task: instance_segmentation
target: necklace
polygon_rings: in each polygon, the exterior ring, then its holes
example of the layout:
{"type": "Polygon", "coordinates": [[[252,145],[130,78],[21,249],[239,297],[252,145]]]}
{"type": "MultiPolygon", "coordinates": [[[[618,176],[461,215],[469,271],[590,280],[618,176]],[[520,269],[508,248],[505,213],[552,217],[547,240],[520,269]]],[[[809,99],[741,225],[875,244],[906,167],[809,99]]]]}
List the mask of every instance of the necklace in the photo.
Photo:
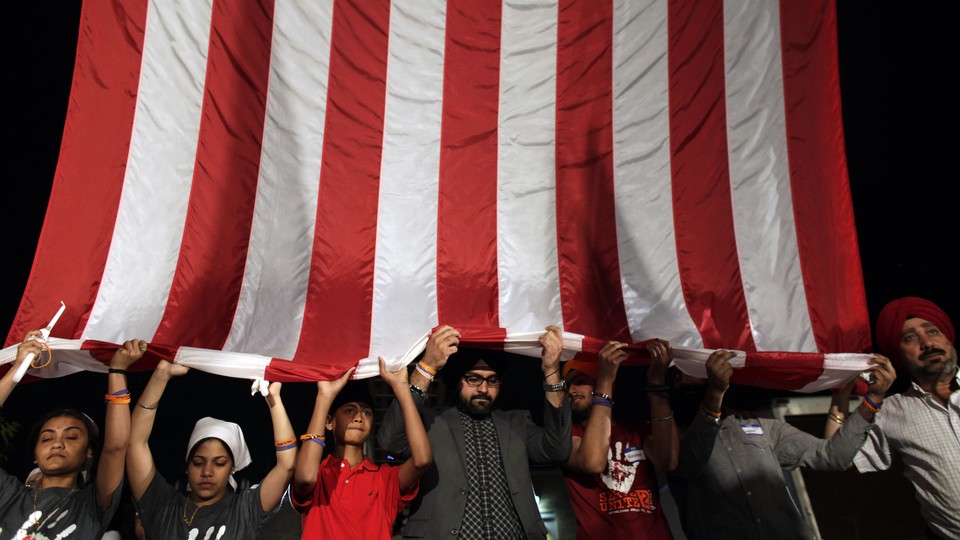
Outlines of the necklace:
{"type": "Polygon", "coordinates": [[[182,520],[189,528],[192,524],[201,506],[196,505],[194,510],[192,514],[188,520],[187,515],[186,517],[187,506],[190,500],[188,496],[185,499],[182,515],[182,520]]]}
{"type": "MultiPolygon", "coordinates": [[[[35,533],[39,532],[42,526],[54,515],[55,515],[65,501],[71,497],[74,493],[78,491],[77,487],[73,487],[68,493],[60,497],[53,509],[48,512],[41,512],[41,514],[45,516],[41,521],[37,516],[37,496],[40,489],[35,487],[33,490],[33,510],[32,514],[34,521],[33,528],[35,533]]],[[[30,535],[25,536],[24,540],[31,540],[35,537],[30,535]]]]}

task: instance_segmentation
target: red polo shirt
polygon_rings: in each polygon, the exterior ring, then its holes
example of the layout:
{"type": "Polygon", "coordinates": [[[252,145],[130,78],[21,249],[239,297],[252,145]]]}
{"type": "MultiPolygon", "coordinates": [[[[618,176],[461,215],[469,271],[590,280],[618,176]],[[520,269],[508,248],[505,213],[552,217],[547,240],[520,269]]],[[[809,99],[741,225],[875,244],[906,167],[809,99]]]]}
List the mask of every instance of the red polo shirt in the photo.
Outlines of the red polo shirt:
{"type": "Polygon", "coordinates": [[[358,466],[351,470],[348,462],[339,460],[330,455],[321,462],[316,485],[309,499],[291,489],[293,506],[303,515],[303,538],[346,539],[390,539],[394,521],[400,510],[417,495],[418,485],[402,495],[399,488],[398,473],[399,467],[386,465],[378,466],[366,458],[358,466]]]}

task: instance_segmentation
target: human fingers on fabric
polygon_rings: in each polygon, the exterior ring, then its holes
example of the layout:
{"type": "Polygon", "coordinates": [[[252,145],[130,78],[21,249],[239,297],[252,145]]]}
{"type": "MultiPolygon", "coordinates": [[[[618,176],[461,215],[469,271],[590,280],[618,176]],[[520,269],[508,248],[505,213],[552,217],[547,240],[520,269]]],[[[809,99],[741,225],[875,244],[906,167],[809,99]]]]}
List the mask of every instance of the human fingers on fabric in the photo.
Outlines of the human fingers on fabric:
{"type": "Polygon", "coordinates": [[[184,365],[171,363],[166,360],[161,360],[158,364],[156,370],[170,377],[176,377],[184,375],[189,372],[190,368],[184,365]]]}
{"type": "Polygon", "coordinates": [[[647,371],[647,381],[654,384],[664,384],[666,379],[666,372],[673,358],[672,349],[669,342],[660,340],[647,346],[647,349],[651,357],[651,361],[647,371]]]}
{"type": "Polygon", "coordinates": [[[15,369],[20,365],[29,354],[33,354],[38,357],[42,349],[40,341],[37,341],[43,336],[38,329],[27,333],[22,343],[18,346],[16,359],[11,367],[15,369]]]}
{"type": "Polygon", "coordinates": [[[598,353],[598,380],[615,380],[620,364],[628,358],[628,353],[624,350],[628,344],[615,341],[609,341],[602,346],[598,353]]]}
{"type": "Polygon", "coordinates": [[[120,347],[116,350],[109,364],[111,368],[122,369],[126,369],[131,365],[141,358],[148,348],[147,342],[143,340],[135,339],[127,341],[120,347]]]}
{"type": "Polygon", "coordinates": [[[447,361],[449,356],[457,352],[461,333],[448,325],[443,325],[435,330],[431,335],[427,343],[422,361],[427,365],[437,371],[443,368],[447,361]]]}
{"type": "Polygon", "coordinates": [[[733,373],[733,369],[729,362],[729,360],[736,356],[735,352],[723,350],[717,350],[708,357],[706,364],[708,387],[723,391],[728,388],[730,379],[733,373]]]}
{"type": "Polygon", "coordinates": [[[871,361],[872,365],[870,369],[873,381],[869,385],[868,392],[875,401],[882,400],[888,390],[896,378],[896,371],[889,359],[881,355],[875,355],[871,361]]]}
{"type": "Polygon", "coordinates": [[[396,391],[396,390],[404,388],[409,384],[408,379],[408,372],[406,368],[402,368],[397,371],[389,371],[383,357],[379,357],[380,375],[383,380],[392,388],[396,391]]]}
{"type": "Polygon", "coordinates": [[[539,337],[539,342],[542,346],[541,355],[541,366],[545,373],[553,372],[559,365],[560,358],[563,348],[562,330],[558,326],[551,325],[546,327],[546,332],[539,337]]]}
{"type": "Polygon", "coordinates": [[[273,408],[276,404],[280,398],[280,394],[282,386],[282,383],[278,382],[269,382],[267,393],[264,398],[269,408],[273,408]]]}
{"type": "Polygon", "coordinates": [[[317,382],[318,395],[333,398],[341,391],[350,379],[357,367],[352,367],[347,370],[338,378],[333,380],[325,381],[322,380],[317,382]]]}

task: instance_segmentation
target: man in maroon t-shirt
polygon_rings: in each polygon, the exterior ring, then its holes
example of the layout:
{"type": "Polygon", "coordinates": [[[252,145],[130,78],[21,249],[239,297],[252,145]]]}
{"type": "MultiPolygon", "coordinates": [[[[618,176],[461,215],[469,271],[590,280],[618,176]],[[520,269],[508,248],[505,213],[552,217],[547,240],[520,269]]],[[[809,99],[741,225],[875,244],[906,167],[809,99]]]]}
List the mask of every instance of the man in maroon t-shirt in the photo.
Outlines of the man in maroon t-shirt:
{"type": "Polygon", "coordinates": [[[620,363],[627,358],[623,343],[609,342],[600,350],[598,363],[574,360],[566,363],[563,368],[573,411],[572,451],[564,469],[564,476],[571,503],[577,517],[577,538],[642,538],[671,539],[671,533],[659,505],[658,488],[653,467],[666,471],[675,469],[678,458],[679,438],[668,399],[665,381],[666,369],[672,359],[669,343],[659,342],[650,346],[651,363],[647,373],[647,390],[651,414],[651,421],[612,422],[613,386],[620,363]]]}

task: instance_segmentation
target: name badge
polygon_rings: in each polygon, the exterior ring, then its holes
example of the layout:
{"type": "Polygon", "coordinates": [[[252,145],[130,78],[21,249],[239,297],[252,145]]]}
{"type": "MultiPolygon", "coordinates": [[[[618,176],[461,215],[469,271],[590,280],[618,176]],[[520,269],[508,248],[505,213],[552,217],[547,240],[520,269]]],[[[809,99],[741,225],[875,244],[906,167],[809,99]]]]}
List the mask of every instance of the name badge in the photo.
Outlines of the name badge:
{"type": "Polygon", "coordinates": [[[743,431],[746,435],[763,435],[763,431],[761,425],[758,423],[741,423],[740,426],[743,431]]]}
{"type": "Polygon", "coordinates": [[[630,447],[625,449],[624,456],[626,460],[630,463],[638,463],[638,462],[646,459],[645,454],[642,447],[630,447]]]}

